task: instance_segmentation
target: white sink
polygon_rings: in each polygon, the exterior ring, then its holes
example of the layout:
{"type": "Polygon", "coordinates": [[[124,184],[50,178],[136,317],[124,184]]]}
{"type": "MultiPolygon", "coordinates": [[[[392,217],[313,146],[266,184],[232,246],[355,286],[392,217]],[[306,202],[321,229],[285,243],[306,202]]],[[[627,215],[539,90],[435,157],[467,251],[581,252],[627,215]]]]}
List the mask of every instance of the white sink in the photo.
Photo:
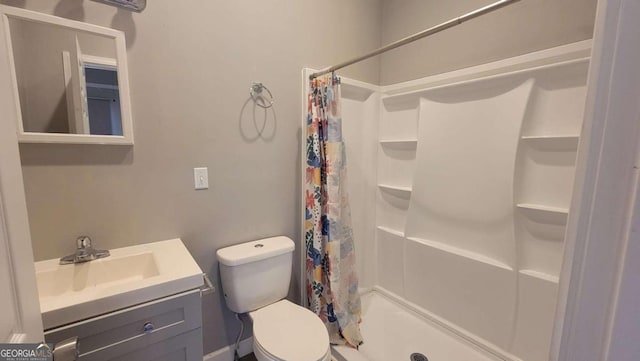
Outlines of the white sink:
{"type": "Polygon", "coordinates": [[[180,239],[164,241],[110,250],[112,256],[80,264],[59,265],[59,258],[35,263],[37,283],[44,328],[48,329],[166,296],[203,286],[202,272],[180,239]]]}

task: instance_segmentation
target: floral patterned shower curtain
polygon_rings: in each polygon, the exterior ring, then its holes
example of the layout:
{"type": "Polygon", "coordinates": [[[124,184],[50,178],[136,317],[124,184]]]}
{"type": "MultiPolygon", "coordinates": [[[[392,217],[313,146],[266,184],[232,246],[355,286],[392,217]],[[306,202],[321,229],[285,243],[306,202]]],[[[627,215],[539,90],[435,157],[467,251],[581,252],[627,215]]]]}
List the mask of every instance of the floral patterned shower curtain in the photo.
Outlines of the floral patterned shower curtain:
{"type": "Polygon", "coordinates": [[[306,283],[309,308],[319,316],[328,328],[331,344],[346,344],[356,348],[363,342],[359,327],[361,308],[355,264],[355,256],[349,203],[346,182],[346,155],[341,130],[340,80],[333,75],[324,79],[311,80],[308,98],[308,110],[306,136],[306,152],[307,158],[305,192],[306,201],[305,218],[306,266],[306,283]]]}

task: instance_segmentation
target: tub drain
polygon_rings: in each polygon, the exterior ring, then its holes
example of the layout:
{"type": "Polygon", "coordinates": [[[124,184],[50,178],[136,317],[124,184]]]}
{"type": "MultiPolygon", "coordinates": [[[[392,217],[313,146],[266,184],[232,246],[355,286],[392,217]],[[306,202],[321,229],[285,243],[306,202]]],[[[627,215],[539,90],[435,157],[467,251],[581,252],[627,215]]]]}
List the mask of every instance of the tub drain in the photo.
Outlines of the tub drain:
{"type": "Polygon", "coordinates": [[[424,355],[420,353],[414,353],[410,355],[410,361],[428,361],[428,358],[424,355]]]}

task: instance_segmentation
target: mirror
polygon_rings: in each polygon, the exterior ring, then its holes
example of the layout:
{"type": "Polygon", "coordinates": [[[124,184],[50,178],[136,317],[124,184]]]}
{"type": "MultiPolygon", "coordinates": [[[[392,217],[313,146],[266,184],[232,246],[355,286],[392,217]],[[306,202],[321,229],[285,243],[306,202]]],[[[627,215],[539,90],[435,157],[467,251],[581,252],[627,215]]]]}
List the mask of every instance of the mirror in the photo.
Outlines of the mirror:
{"type": "Polygon", "coordinates": [[[19,141],[25,143],[121,144],[133,144],[133,135],[129,96],[125,41],[123,32],[7,6],[0,6],[3,26],[0,32],[5,32],[4,37],[12,73],[18,118],[19,141]]]}

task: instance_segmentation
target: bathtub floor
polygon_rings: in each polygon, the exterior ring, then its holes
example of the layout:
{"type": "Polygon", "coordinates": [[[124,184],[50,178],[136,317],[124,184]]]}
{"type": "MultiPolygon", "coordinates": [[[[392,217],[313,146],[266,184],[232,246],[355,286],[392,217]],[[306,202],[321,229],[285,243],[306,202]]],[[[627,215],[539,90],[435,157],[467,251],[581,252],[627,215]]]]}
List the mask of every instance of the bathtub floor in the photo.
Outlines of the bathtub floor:
{"type": "Polygon", "coordinates": [[[340,346],[334,347],[333,355],[339,361],[410,361],[410,354],[417,352],[422,353],[431,361],[493,361],[497,360],[478,350],[466,342],[455,337],[435,325],[431,324],[420,317],[375,292],[371,292],[363,296],[363,320],[360,328],[365,342],[358,351],[348,347],[340,346]]]}

